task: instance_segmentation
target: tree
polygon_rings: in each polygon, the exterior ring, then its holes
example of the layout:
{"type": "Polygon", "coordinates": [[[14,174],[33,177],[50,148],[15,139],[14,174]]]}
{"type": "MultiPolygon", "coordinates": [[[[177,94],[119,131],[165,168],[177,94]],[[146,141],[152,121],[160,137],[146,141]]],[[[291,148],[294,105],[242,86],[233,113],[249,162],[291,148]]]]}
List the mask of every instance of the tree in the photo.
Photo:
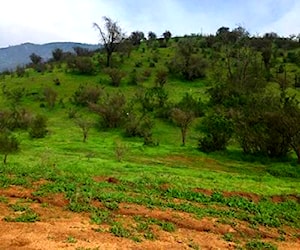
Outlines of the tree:
{"type": "Polygon", "coordinates": [[[152,41],[157,39],[157,36],[154,32],[150,31],[148,33],[148,40],[152,41]]]}
{"type": "Polygon", "coordinates": [[[87,140],[89,131],[93,124],[92,121],[89,120],[84,118],[78,118],[76,121],[76,125],[80,128],[81,128],[83,135],[83,142],[87,142],[85,141],[87,140]]]}
{"type": "Polygon", "coordinates": [[[163,36],[167,43],[169,41],[172,35],[170,31],[169,32],[168,30],[164,32],[163,35],[163,36]]]}
{"type": "Polygon", "coordinates": [[[99,31],[100,35],[100,41],[102,42],[107,55],[106,66],[109,67],[111,66],[111,59],[113,52],[115,52],[117,48],[124,38],[124,34],[123,34],[121,29],[120,26],[118,26],[117,22],[112,21],[109,17],[104,16],[103,18],[105,23],[105,31],[96,23],[94,23],[94,27],[99,31]]]}
{"type": "Polygon", "coordinates": [[[157,35],[153,32],[151,30],[148,34],[148,43],[147,41],[148,46],[152,46],[150,47],[155,48],[157,39],[157,35]]]}
{"type": "Polygon", "coordinates": [[[12,135],[9,132],[5,131],[1,131],[0,134],[0,153],[2,153],[4,155],[3,162],[5,165],[7,162],[7,157],[10,153],[11,154],[15,153],[19,151],[19,141],[12,135]]]}
{"type": "Polygon", "coordinates": [[[181,130],[182,141],[182,145],[185,146],[186,138],[187,133],[188,129],[193,121],[195,117],[193,112],[191,111],[184,111],[178,108],[174,108],[171,113],[171,116],[173,121],[181,130]]]}
{"type": "Polygon", "coordinates": [[[129,38],[129,39],[132,43],[135,46],[141,45],[140,44],[143,39],[145,39],[144,33],[140,31],[135,31],[133,32],[132,32],[129,38]]]}
{"type": "Polygon", "coordinates": [[[185,79],[191,81],[198,78],[204,77],[207,66],[207,64],[203,57],[199,53],[197,50],[197,40],[190,38],[186,38],[181,40],[177,44],[177,49],[175,55],[169,65],[169,68],[172,73],[181,75],[185,79]]]}
{"type": "Polygon", "coordinates": [[[41,63],[42,59],[42,57],[34,53],[33,53],[29,56],[31,60],[34,65],[39,65],[37,64],[41,63]]]}
{"type": "Polygon", "coordinates": [[[210,152],[217,151],[225,149],[232,135],[233,131],[233,125],[231,121],[223,114],[219,111],[216,110],[210,113],[209,113],[204,117],[202,122],[200,126],[200,130],[204,133],[204,136],[199,139],[199,149],[205,152],[210,152]]]}
{"type": "Polygon", "coordinates": [[[74,47],[73,48],[73,49],[75,52],[77,56],[90,56],[92,52],[89,50],[89,49],[78,46],[74,47]]]}
{"type": "Polygon", "coordinates": [[[61,61],[63,57],[63,53],[62,49],[58,48],[57,48],[53,50],[52,53],[53,60],[57,62],[61,61]]]}

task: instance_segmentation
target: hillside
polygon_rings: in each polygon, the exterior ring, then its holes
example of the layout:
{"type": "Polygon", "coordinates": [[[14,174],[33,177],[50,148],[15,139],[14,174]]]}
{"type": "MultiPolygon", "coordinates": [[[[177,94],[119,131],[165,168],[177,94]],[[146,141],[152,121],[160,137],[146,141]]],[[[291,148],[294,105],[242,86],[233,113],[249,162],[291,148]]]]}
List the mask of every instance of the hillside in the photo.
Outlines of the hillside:
{"type": "Polygon", "coordinates": [[[51,60],[43,64],[33,64],[19,72],[3,73],[0,77],[0,151],[2,159],[0,166],[0,248],[13,249],[20,247],[35,249],[120,249],[173,249],[300,249],[300,180],[298,147],[300,143],[300,109],[298,103],[300,96],[297,88],[299,71],[299,43],[282,38],[254,38],[232,32],[214,36],[190,36],[142,41],[136,44],[121,43],[108,62],[105,51],[80,55],[73,54],[51,60]]]}
{"type": "Polygon", "coordinates": [[[80,47],[92,50],[99,48],[99,45],[93,45],[77,43],[67,42],[54,42],[56,43],[41,44],[43,45],[29,43],[25,43],[20,45],[12,46],[5,48],[0,48],[0,73],[4,70],[12,70],[19,66],[24,66],[30,62],[29,56],[34,53],[42,57],[46,61],[52,57],[52,51],[58,48],[62,49],[65,52],[74,52],[73,47],[80,47]]]}

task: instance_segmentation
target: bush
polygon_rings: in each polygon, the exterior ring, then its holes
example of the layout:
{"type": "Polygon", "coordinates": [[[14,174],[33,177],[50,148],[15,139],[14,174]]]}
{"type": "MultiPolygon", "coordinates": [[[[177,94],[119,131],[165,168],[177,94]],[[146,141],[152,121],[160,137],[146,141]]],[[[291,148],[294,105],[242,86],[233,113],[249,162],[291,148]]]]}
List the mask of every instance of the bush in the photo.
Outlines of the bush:
{"type": "Polygon", "coordinates": [[[160,69],[156,72],[155,81],[156,85],[157,83],[157,87],[162,87],[167,83],[168,75],[168,70],[166,69],[160,69]]]}
{"type": "Polygon", "coordinates": [[[128,83],[130,85],[138,85],[139,80],[138,79],[137,72],[135,69],[130,73],[128,83]]]}
{"type": "Polygon", "coordinates": [[[26,72],[25,73],[25,68],[20,66],[17,66],[16,71],[15,70],[17,77],[24,77],[26,72]]]}
{"type": "Polygon", "coordinates": [[[184,111],[191,111],[194,113],[195,117],[200,117],[204,114],[205,104],[201,101],[200,97],[198,100],[194,98],[191,94],[187,93],[185,93],[185,94],[182,98],[179,103],[175,105],[178,108],[184,111]]]}
{"type": "Polygon", "coordinates": [[[37,115],[32,121],[30,125],[29,132],[30,137],[33,138],[44,138],[46,135],[48,131],[47,128],[47,121],[46,117],[45,117],[41,115],[37,115]]]}
{"type": "Polygon", "coordinates": [[[6,129],[10,130],[21,129],[27,129],[31,121],[32,117],[31,113],[29,113],[26,109],[22,108],[21,109],[17,108],[13,108],[9,111],[4,111],[0,112],[0,129],[6,129]]]}
{"type": "Polygon", "coordinates": [[[80,106],[86,106],[90,103],[97,103],[101,95],[103,94],[103,90],[96,86],[92,86],[84,85],[81,84],[78,88],[73,95],[72,101],[75,105],[80,106]]]}
{"type": "Polygon", "coordinates": [[[67,65],[70,70],[75,73],[89,75],[93,75],[95,72],[95,67],[93,62],[91,58],[89,57],[80,57],[70,56],[67,61],[67,65]]]}
{"type": "Polygon", "coordinates": [[[122,71],[116,68],[107,68],[105,71],[106,74],[110,77],[111,81],[111,85],[117,87],[119,87],[122,79],[124,78],[126,74],[122,71]]]}
{"type": "Polygon", "coordinates": [[[5,131],[1,131],[0,134],[0,154],[1,152],[4,156],[3,163],[6,164],[8,154],[11,154],[17,152],[19,149],[19,141],[12,135],[9,132],[5,131]]]}
{"type": "Polygon", "coordinates": [[[199,149],[204,152],[211,152],[225,149],[232,135],[233,131],[233,126],[231,121],[222,114],[215,112],[205,116],[200,127],[201,131],[205,134],[202,138],[199,139],[199,149]]]}
{"type": "Polygon", "coordinates": [[[111,95],[111,96],[107,94],[100,102],[101,103],[97,104],[90,103],[89,106],[92,111],[98,114],[101,118],[101,123],[102,127],[107,128],[115,128],[121,126],[125,113],[125,108],[126,100],[125,96],[119,93],[117,94],[111,95]]]}
{"type": "Polygon", "coordinates": [[[53,88],[49,87],[45,87],[43,92],[45,100],[47,103],[48,107],[52,109],[53,108],[54,108],[57,97],[57,93],[58,94],[53,88]]]}

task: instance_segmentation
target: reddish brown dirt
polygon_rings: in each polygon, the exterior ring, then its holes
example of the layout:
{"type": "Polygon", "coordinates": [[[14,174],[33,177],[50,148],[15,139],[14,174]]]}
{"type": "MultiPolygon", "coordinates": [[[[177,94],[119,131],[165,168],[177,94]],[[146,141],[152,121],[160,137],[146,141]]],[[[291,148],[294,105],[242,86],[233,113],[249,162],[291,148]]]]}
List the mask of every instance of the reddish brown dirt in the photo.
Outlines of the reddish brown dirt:
{"type": "MultiPolygon", "coordinates": [[[[85,213],[72,213],[64,208],[69,203],[62,194],[55,194],[45,197],[36,197],[32,195],[33,190],[15,186],[5,189],[0,189],[0,196],[7,197],[8,203],[0,202],[0,250],[8,249],[12,250],[23,249],[27,250],[44,249],[108,249],[139,249],[143,250],[152,249],[190,249],[197,247],[200,249],[235,249],[235,243],[225,241],[223,238],[224,234],[229,233],[244,243],[249,238],[260,236],[264,240],[273,242],[281,249],[300,249],[300,240],[292,237],[296,232],[288,228],[285,229],[286,236],[286,241],[282,242],[277,241],[279,234],[276,229],[272,229],[262,227],[258,229],[251,229],[246,223],[238,222],[233,226],[219,223],[217,218],[207,218],[197,219],[187,213],[173,211],[169,210],[149,209],[143,206],[131,204],[120,204],[119,209],[115,213],[118,220],[126,221],[126,225],[135,224],[133,216],[139,215],[146,218],[153,218],[165,221],[171,222],[176,225],[176,231],[171,233],[161,230],[158,226],[153,229],[157,238],[154,240],[147,240],[137,243],[130,239],[116,237],[107,232],[95,232],[99,225],[91,224],[89,214],[85,213]],[[9,204],[20,202],[20,198],[34,210],[40,216],[40,221],[31,223],[4,222],[3,217],[14,215],[14,212],[9,208],[9,204]]],[[[99,201],[94,201],[92,205],[101,207],[103,205],[99,201]]]]}

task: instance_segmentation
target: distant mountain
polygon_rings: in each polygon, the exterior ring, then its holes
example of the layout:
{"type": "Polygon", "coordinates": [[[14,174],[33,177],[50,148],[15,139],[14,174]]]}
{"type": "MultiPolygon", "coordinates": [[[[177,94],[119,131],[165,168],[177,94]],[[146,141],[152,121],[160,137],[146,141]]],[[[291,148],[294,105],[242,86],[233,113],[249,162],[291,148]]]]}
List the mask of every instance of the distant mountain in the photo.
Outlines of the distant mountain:
{"type": "Polygon", "coordinates": [[[90,50],[94,50],[100,47],[100,45],[94,45],[78,43],[68,42],[57,42],[53,43],[49,43],[40,45],[39,44],[25,43],[20,45],[12,46],[5,48],[0,48],[0,72],[1,72],[7,69],[10,70],[15,68],[19,65],[22,66],[32,61],[28,58],[33,53],[34,53],[40,56],[45,60],[52,58],[52,51],[57,48],[61,49],[65,52],[74,52],[73,47],[79,47],[86,48],[90,50]]]}

